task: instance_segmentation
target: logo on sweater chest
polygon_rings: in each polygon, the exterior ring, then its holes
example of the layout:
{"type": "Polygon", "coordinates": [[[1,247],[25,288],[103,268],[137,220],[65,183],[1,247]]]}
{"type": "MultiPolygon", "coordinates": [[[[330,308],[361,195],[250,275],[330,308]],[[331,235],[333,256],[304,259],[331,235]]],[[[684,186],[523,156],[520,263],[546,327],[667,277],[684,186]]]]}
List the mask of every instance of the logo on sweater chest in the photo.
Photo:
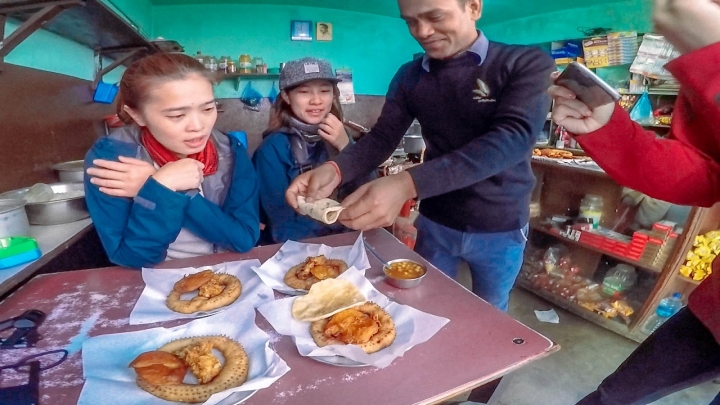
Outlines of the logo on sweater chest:
{"type": "Polygon", "coordinates": [[[480,79],[477,79],[476,82],[477,88],[472,91],[474,95],[473,99],[478,101],[478,103],[483,103],[496,102],[495,98],[491,98],[491,93],[490,89],[486,83],[480,79]]]}

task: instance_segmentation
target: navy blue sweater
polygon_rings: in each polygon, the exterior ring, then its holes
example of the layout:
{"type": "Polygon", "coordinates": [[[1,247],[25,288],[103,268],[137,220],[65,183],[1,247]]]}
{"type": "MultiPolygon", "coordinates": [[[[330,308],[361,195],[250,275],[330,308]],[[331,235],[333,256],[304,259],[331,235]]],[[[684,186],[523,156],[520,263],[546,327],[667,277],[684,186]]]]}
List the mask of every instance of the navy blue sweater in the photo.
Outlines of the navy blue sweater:
{"type": "Polygon", "coordinates": [[[419,120],[427,147],[424,163],[409,170],[418,192],[421,213],[434,222],[460,231],[485,233],[510,231],[522,228],[528,222],[530,197],[535,181],[530,165],[530,158],[537,136],[543,127],[551,102],[546,93],[555,64],[547,54],[538,48],[507,45],[490,41],[487,57],[479,66],[474,54],[468,54],[446,61],[430,60],[430,72],[423,70],[420,58],[402,66],[392,80],[380,118],[370,132],[354,145],[347,148],[335,159],[343,175],[343,182],[350,181],[386,160],[396,148],[414,118],[419,120]]]}

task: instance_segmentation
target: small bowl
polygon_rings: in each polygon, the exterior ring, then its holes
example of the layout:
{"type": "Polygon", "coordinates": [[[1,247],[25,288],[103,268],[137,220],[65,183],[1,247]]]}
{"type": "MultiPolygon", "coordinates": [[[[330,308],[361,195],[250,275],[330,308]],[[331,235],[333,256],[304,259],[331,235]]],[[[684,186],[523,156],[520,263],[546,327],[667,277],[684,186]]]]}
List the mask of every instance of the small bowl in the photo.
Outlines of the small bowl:
{"type": "Polygon", "coordinates": [[[419,285],[427,273],[427,269],[425,265],[415,261],[407,259],[398,259],[387,262],[390,266],[395,263],[408,262],[419,266],[423,269],[423,273],[418,277],[411,279],[406,279],[396,278],[389,275],[387,268],[383,268],[386,277],[386,281],[391,285],[397,288],[406,289],[415,287],[419,285]]]}

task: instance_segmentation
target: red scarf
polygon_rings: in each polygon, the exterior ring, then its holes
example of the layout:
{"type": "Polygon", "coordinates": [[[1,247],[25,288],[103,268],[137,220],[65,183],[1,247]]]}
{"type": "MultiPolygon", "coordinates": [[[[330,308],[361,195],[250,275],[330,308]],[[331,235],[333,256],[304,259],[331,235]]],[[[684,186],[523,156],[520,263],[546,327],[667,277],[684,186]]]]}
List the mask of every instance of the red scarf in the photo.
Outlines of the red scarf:
{"type": "MultiPolygon", "coordinates": [[[[146,127],[142,127],[141,142],[148,152],[151,158],[161,167],[168,163],[180,160],[175,153],[168,149],[159,142],[157,140],[146,127]]],[[[216,173],[218,168],[218,154],[213,142],[210,138],[201,152],[187,156],[189,158],[194,159],[204,164],[203,175],[208,176],[216,173]]]]}

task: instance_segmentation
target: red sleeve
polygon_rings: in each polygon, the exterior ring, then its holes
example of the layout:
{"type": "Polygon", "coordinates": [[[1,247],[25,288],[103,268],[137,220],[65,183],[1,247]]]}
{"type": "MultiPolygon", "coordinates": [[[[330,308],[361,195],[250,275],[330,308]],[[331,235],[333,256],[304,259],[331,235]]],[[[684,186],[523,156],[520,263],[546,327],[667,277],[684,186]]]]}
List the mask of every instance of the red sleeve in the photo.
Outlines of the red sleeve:
{"type": "MultiPolygon", "coordinates": [[[[720,200],[720,165],[714,160],[691,145],[676,139],[658,139],[653,131],[646,131],[638,124],[632,121],[627,113],[621,107],[617,106],[610,122],[598,131],[576,137],[577,141],[588,154],[617,182],[655,198],[669,202],[684,205],[710,206],[720,200]]],[[[689,117],[674,117],[673,128],[684,127],[689,117]]]]}
{"type": "Polygon", "coordinates": [[[706,127],[711,131],[712,135],[708,134],[702,136],[712,136],[716,139],[720,139],[720,67],[720,42],[681,56],[665,66],[681,84],[683,93],[687,96],[686,99],[697,119],[701,119],[707,123],[706,127]]]}

